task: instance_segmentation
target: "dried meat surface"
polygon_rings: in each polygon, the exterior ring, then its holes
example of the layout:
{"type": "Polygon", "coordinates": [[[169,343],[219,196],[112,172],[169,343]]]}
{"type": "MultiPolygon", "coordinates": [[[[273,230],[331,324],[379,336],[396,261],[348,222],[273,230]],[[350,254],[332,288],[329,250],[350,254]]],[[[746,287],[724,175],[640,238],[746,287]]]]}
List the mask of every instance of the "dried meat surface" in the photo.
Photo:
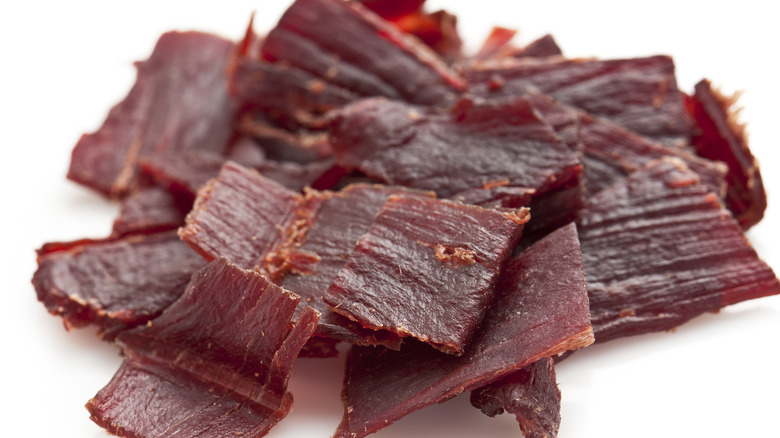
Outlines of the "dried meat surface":
{"type": "Polygon", "coordinates": [[[515,415],[525,438],[553,438],[557,436],[560,423],[561,395],[557,385],[553,359],[548,357],[535,362],[497,381],[471,392],[470,402],[491,418],[506,411],[515,415]]]}
{"type": "Polygon", "coordinates": [[[469,85],[469,92],[483,97],[521,95],[533,88],[562,102],[582,109],[594,115],[607,118],[633,131],[661,142],[682,145],[687,143],[690,122],[685,109],[683,94],[677,89],[674,64],[671,58],[666,56],[655,56],[643,58],[602,60],[543,58],[500,59],[471,65],[466,74],[469,85]]]}
{"type": "Polygon", "coordinates": [[[117,339],[125,354],[125,360],[116,375],[87,405],[93,421],[113,434],[124,437],[173,436],[223,437],[234,436],[260,437],[289,412],[293,398],[286,388],[292,363],[316,326],[318,314],[312,310],[305,311],[290,331],[291,318],[299,300],[297,296],[274,285],[257,273],[243,270],[219,258],[194,274],[184,294],[161,315],[148,324],[122,334],[117,339]]]}
{"type": "Polygon", "coordinates": [[[563,52],[562,51],[554,39],[551,34],[546,34],[522,48],[511,53],[511,56],[518,58],[526,57],[541,58],[555,56],[562,56],[563,52]]]}
{"type": "Polygon", "coordinates": [[[350,186],[339,192],[320,192],[308,189],[303,196],[287,189],[253,171],[229,162],[217,178],[211,182],[202,190],[193,210],[180,232],[184,240],[209,259],[223,257],[247,269],[255,269],[304,298],[298,312],[309,305],[324,314],[317,329],[318,337],[371,345],[381,344],[398,348],[400,338],[392,333],[365,329],[344,317],[331,312],[322,299],[330,283],[348,259],[358,239],[372,224],[375,216],[390,195],[404,193],[414,196],[432,196],[428,193],[414,193],[407,189],[364,185],[350,186]]]}
{"type": "Polygon", "coordinates": [[[176,154],[188,150],[206,150],[222,152],[231,138],[233,118],[237,107],[227,94],[227,77],[224,70],[234,47],[233,43],[213,35],[195,32],[170,32],[161,36],[150,58],[137,64],[138,74],[135,84],[125,99],[112,109],[98,132],[83,135],[73,150],[68,178],[112,197],[121,198],[134,189],[139,175],[137,164],[141,158],[176,154]]]}
{"type": "Polygon", "coordinates": [[[703,157],[724,162],[729,168],[727,179],[728,185],[726,203],[745,231],[761,220],[767,207],[767,199],[758,165],[749,148],[745,132],[745,127],[736,121],[737,111],[733,108],[736,102],[736,96],[729,98],[712,89],[710,82],[702,79],[695,87],[695,93],[689,100],[689,110],[697,128],[692,135],[691,142],[697,154],[703,157]]]}
{"type": "Polygon", "coordinates": [[[49,312],[62,317],[67,328],[92,324],[98,327],[99,334],[105,339],[112,339],[121,331],[145,323],[158,315],[181,295],[193,272],[205,264],[201,258],[177,238],[175,230],[153,234],[140,234],[116,238],[47,244],[38,251],[38,267],[32,279],[38,298],[46,307],[49,312]]]}
{"type": "Polygon", "coordinates": [[[285,13],[275,28],[271,30],[263,42],[261,57],[269,63],[247,62],[245,67],[239,66],[233,88],[239,100],[263,106],[272,117],[293,120],[306,124],[323,111],[363,96],[382,96],[427,105],[447,104],[466,87],[463,79],[449,68],[431,49],[358,3],[335,0],[297,0],[285,13]],[[255,73],[240,71],[250,67],[255,73]]]}
{"type": "Polygon", "coordinates": [[[323,299],[336,311],[368,328],[393,331],[401,336],[412,336],[445,352],[461,355],[482,319],[486,308],[491,301],[497,280],[521,235],[529,216],[526,209],[503,212],[439,199],[393,195],[388,198],[371,227],[357,242],[351,257],[330,286],[323,299]]]}
{"type": "Polygon", "coordinates": [[[186,203],[181,203],[168,191],[158,187],[150,186],[141,188],[128,195],[121,203],[119,215],[115,220],[112,227],[112,236],[120,236],[139,233],[150,234],[175,229],[184,224],[184,219],[191,206],[186,203]]]}
{"type": "Polygon", "coordinates": [[[678,159],[666,158],[652,163],[590,198],[578,221],[584,266],[587,276],[593,328],[598,343],[619,337],[671,329],[702,313],[716,311],[725,306],[746,300],[780,293],[780,284],[771,269],[759,259],[730,213],[722,205],[717,195],[699,183],[699,178],[678,159]]]}
{"type": "Polygon", "coordinates": [[[501,278],[495,299],[472,342],[462,356],[447,355],[420,343],[408,343],[398,352],[380,348],[354,347],[348,359],[343,395],[346,412],[333,438],[356,438],[366,436],[416,410],[449,399],[462,392],[479,388],[542,358],[586,346],[593,341],[582,262],[575,226],[569,225],[550,234],[513,259],[501,278]]]}
{"type": "Polygon", "coordinates": [[[472,202],[480,204],[495,199],[495,189],[514,190],[516,197],[541,196],[578,178],[582,170],[581,153],[576,146],[562,142],[547,121],[541,118],[530,100],[524,97],[506,99],[476,100],[462,98],[451,112],[413,106],[380,98],[367,99],[344,108],[333,116],[330,124],[331,140],[339,165],[349,169],[356,169],[385,183],[435,191],[442,198],[465,196],[472,202]],[[480,189],[484,192],[481,200],[478,195],[480,189]]]}

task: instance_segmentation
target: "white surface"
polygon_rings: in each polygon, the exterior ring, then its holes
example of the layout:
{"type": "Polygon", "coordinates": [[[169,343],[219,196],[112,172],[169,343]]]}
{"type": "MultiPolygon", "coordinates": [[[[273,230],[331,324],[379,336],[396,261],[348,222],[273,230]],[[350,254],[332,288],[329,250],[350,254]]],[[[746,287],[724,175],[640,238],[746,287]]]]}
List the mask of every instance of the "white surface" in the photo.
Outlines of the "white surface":
{"type": "MultiPolygon", "coordinates": [[[[235,40],[241,36],[252,9],[257,9],[256,30],[269,30],[287,3],[266,0],[222,2],[146,1],[123,3],[75,0],[66,2],[3,2],[0,6],[0,122],[3,152],[0,162],[0,214],[2,290],[5,298],[2,308],[2,436],[98,438],[106,434],[90,421],[83,405],[109,380],[121,361],[115,347],[98,341],[91,330],[65,332],[59,319],[49,316],[37,301],[30,280],[35,267],[34,249],[46,241],[105,236],[117,208],[89,191],[65,180],[70,151],[81,133],[97,130],[108,109],[125,95],[135,79],[131,61],[146,58],[160,33],[172,29],[213,31],[235,40]]],[[[780,298],[774,297],[733,306],[715,315],[705,315],[673,332],[612,341],[577,354],[557,368],[564,401],[560,437],[695,437],[777,436],[780,378],[776,368],[780,327],[780,298]]],[[[430,1],[431,8],[444,4],[459,15],[461,32],[472,48],[478,45],[494,23],[522,29],[519,42],[524,44],[550,31],[568,56],[628,57],[663,53],[675,56],[680,87],[687,91],[705,75],[728,91],[744,90],[742,119],[748,123],[754,154],[760,159],[770,200],[766,218],[748,234],[760,255],[775,269],[780,269],[777,226],[780,222],[780,156],[777,151],[777,109],[780,102],[775,51],[780,35],[769,2],[687,2],[663,0],[651,2],[590,1],[519,2],[512,0],[430,1]]],[[[340,361],[305,361],[298,363],[290,387],[297,400],[292,413],[269,436],[279,438],[330,436],[340,418],[340,361]]],[[[483,416],[461,396],[447,403],[422,410],[373,435],[377,437],[519,437],[517,423],[507,414],[494,420],[483,416]]]]}

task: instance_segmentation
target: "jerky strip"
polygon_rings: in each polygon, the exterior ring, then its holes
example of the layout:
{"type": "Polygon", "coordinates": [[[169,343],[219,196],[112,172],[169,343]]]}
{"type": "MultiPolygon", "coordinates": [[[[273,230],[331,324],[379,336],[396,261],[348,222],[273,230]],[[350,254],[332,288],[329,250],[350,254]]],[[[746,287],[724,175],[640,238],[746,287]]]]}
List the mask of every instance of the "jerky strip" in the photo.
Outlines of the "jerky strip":
{"type": "Polygon", "coordinates": [[[578,221],[585,269],[587,275],[593,327],[597,341],[602,342],[619,337],[671,329],[704,312],[710,312],[741,301],[780,293],[780,284],[771,269],[759,259],[731,215],[720,203],[718,196],[699,183],[699,179],[679,159],[665,158],[649,165],[591,198],[578,221]]]}
{"type": "Polygon", "coordinates": [[[557,436],[560,423],[561,393],[557,386],[553,359],[548,357],[535,362],[512,374],[497,381],[471,392],[470,400],[472,405],[491,417],[501,414],[505,411],[515,415],[525,438],[553,438],[557,436]]]}
{"type": "Polygon", "coordinates": [[[550,234],[513,259],[502,276],[495,299],[476,335],[464,354],[458,357],[442,353],[420,343],[408,343],[398,352],[378,348],[354,347],[348,359],[343,395],[345,413],[333,438],[359,438],[378,430],[420,408],[447,400],[462,392],[481,387],[542,358],[589,345],[593,340],[589,317],[585,280],[575,226],[569,225],[550,234]]]}
{"type": "Polygon", "coordinates": [[[597,60],[549,58],[536,58],[504,59],[472,65],[467,74],[470,92],[480,96],[519,96],[532,88],[549,95],[562,102],[582,109],[594,115],[607,118],[633,131],[659,141],[681,145],[686,144],[690,125],[685,109],[683,94],[677,89],[673,60],[665,55],[644,58],[605,60],[597,60]]]}
{"type": "Polygon", "coordinates": [[[184,219],[192,204],[178,202],[175,196],[165,189],[151,186],[139,189],[123,199],[118,217],[114,221],[112,229],[112,236],[120,236],[139,233],[153,234],[158,232],[176,229],[184,223],[184,219]]]}
{"type": "Polygon", "coordinates": [[[181,295],[193,272],[205,264],[203,260],[178,239],[175,230],[153,234],[143,234],[99,240],[87,240],[65,243],[47,244],[38,251],[38,267],[32,279],[38,298],[46,307],[49,312],[62,317],[67,328],[84,326],[90,324],[96,325],[102,338],[111,340],[121,331],[145,323],[158,315],[181,295]]]}
{"type": "Polygon", "coordinates": [[[137,163],[140,158],[180,153],[186,150],[204,149],[222,153],[232,134],[232,122],[236,107],[227,95],[227,80],[224,69],[234,47],[233,43],[212,35],[194,32],[181,33],[170,32],[161,36],[150,58],[137,64],[138,77],[127,97],[110,111],[104,123],[96,133],[83,135],[73,151],[68,178],[112,197],[122,198],[136,186],[138,174],[137,163]]]}
{"type": "Polygon", "coordinates": [[[712,89],[709,80],[702,80],[695,87],[695,93],[689,103],[689,110],[698,128],[693,131],[691,142],[699,156],[724,162],[729,168],[727,176],[728,187],[726,204],[745,231],[762,219],[767,206],[767,199],[758,165],[749,148],[744,127],[736,121],[737,111],[733,109],[737,96],[729,98],[712,89]]]}
{"type": "Polygon", "coordinates": [[[443,200],[394,195],[389,197],[370,229],[357,243],[351,258],[333,281],[323,299],[336,311],[368,328],[390,330],[402,336],[413,336],[445,352],[462,354],[492,298],[497,279],[522,233],[523,225],[529,218],[527,210],[500,212],[443,200]]]}
{"type": "Polygon", "coordinates": [[[292,362],[316,325],[318,315],[314,310],[305,311],[288,334],[288,328],[299,297],[274,285],[257,273],[243,270],[220,259],[211,263],[195,274],[183,296],[150,324],[122,334],[117,338],[127,357],[113,380],[86,404],[92,419],[111,433],[125,437],[154,436],[177,436],[222,437],[230,435],[261,436],[289,412],[292,399],[286,388],[292,362]]]}

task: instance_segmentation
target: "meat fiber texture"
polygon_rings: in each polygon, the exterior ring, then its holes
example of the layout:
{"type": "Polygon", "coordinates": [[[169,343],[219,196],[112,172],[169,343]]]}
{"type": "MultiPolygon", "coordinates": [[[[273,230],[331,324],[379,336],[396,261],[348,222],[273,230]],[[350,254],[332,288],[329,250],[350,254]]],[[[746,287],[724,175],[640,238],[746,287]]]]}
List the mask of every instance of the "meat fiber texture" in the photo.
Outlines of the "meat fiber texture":
{"type": "Polygon", "coordinates": [[[515,415],[525,438],[549,438],[557,436],[560,423],[561,393],[557,386],[553,359],[549,357],[535,362],[495,382],[473,391],[470,398],[472,405],[491,417],[501,414],[505,411],[515,415]]]}
{"type": "Polygon", "coordinates": [[[738,302],[780,293],[780,283],[771,269],[760,259],[743,234],[738,224],[716,195],[700,184],[698,176],[690,171],[681,160],[669,157],[653,162],[594,196],[580,213],[578,225],[590,300],[592,322],[597,342],[602,342],[619,337],[671,329],[705,312],[711,312],[738,302]]]}
{"type": "Polygon", "coordinates": [[[126,357],[113,380],[86,404],[92,419],[111,433],[122,437],[177,436],[221,437],[238,435],[250,437],[262,436],[289,412],[293,398],[286,388],[293,361],[316,326],[318,313],[311,309],[304,312],[290,331],[291,318],[300,298],[274,285],[258,273],[242,270],[222,259],[217,259],[193,275],[184,295],[151,323],[121,334],[117,339],[126,357]]]}
{"type": "Polygon", "coordinates": [[[571,224],[542,239],[512,260],[500,280],[494,301],[478,331],[462,356],[455,356],[437,351],[422,343],[408,343],[399,351],[368,347],[354,347],[348,358],[343,394],[345,408],[344,415],[334,437],[360,438],[374,432],[418,409],[447,400],[462,392],[478,388],[545,357],[584,347],[593,342],[583,268],[575,226],[571,224]]]}
{"type": "Polygon", "coordinates": [[[233,43],[213,35],[195,32],[170,32],[161,36],[150,58],[137,64],[138,74],[136,83],[125,99],[112,109],[98,132],[83,136],[74,148],[68,178],[112,197],[121,198],[133,190],[138,182],[138,160],[142,158],[176,154],[189,150],[209,150],[221,153],[227,146],[232,134],[232,122],[237,106],[229,97],[227,90],[227,77],[224,70],[234,47],[233,43]]]}
{"type": "Polygon", "coordinates": [[[493,296],[497,280],[522,233],[523,225],[530,219],[527,209],[499,211],[439,199],[391,195],[379,212],[371,227],[357,242],[351,257],[333,281],[324,297],[324,301],[332,306],[333,310],[358,322],[366,328],[387,330],[427,342],[439,350],[456,354],[463,353],[493,296]]]}
{"type": "Polygon", "coordinates": [[[147,322],[158,315],[181,295],[193,272],[204,265],[204,261],[178,238],[174,230],[149,234],[141,234],[95,240],[88,239],[72,242],[47,244],[38,251],[38,267],[32,281],[39,299],[50,313],[63,317],[66,327],[82,327],[89,324],[97,326],[101,337],[110,340],[122,331],[147,322]]]}

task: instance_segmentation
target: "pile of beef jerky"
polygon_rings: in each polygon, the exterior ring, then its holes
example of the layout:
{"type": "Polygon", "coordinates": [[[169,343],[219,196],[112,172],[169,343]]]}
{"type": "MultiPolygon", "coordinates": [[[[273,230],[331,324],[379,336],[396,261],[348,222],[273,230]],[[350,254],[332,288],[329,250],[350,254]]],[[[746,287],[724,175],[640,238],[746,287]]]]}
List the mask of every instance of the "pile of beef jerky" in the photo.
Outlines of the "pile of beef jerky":
{"type": "Polygon", "coordinates": [[[94,422],[120,437],[264,435],[290,411],[293,399],[286,386],[295,357],[334,357],[339,343],[350,343],[343,388],[344,415],[334,437],[364,437],[416,410],[471,390],[471,403],[486,414],[514,413],[525,437],[556,437],[560,420],[560,398],[553,363],[594,342],[674,328],[696,316],[742,301],[780,293],[779,281],[742,235],[762,218],[767,203],[760,174],[731,108],[735,102],[701,81],[690,95],[677,89],[673,61],[667,56],[606,60],[565,58],[550,35],[519,49],[510,43],[513,31],[496,27],[476,55],[463,54],[454,16],[443,11],[428,13],[421,0],[296,0],[265,37],[249,29],[240,43],[197,32],[163,34],[149,59],[138,64],[137,82],[96,133],[84,135],[74,148],[68,177],[122,203],[110,237],[49,243],[40,248],[33,281],[39,300],[69,328],[94,325],[103,339],[120,345],[125,359],[113,379],[86,405],[94,422]]]}

